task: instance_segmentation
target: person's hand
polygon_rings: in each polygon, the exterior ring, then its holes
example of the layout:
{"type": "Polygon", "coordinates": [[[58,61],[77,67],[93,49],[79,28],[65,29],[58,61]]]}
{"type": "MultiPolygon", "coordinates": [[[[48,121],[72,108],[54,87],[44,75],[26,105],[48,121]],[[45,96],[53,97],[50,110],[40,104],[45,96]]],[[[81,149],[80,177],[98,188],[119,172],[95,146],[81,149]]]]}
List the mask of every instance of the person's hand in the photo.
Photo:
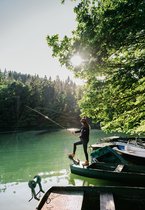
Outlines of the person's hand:
{"type": "Polygon", "coordinates": [[[75,133],[73,128],[70,128],[66,130],[68,131],[72,134],[76,134],[75,133]]]}

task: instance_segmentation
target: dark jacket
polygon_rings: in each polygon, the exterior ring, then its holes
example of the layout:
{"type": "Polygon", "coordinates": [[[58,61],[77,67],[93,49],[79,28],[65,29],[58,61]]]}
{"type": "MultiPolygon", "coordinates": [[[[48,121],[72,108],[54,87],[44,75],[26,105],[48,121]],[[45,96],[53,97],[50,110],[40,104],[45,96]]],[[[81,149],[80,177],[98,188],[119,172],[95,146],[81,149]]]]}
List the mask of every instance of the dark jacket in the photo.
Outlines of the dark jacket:
{"type": "Polygon", "coordinates": [[[76,133],[80,133],[80,137],[79,135],[80,138],[85,140],[89,140],[89,127],[83,126],[82,126],[80,130],[74,132],[76,133]]]}

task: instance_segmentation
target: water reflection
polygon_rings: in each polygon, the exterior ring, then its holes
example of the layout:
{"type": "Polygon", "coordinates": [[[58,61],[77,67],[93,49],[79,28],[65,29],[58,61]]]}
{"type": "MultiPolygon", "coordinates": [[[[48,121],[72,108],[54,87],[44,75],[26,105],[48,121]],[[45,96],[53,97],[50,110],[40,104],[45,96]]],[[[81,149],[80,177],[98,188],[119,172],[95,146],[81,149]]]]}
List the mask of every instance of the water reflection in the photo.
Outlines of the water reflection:
{"type": "Polygon", "coordinates": [[[120,183],[116,182],[109,181],[105,180],[97,179],[89,178],[77,175],[71,174],[69,176],[69,185],[80,186],[102,186],[106,185],[111,186],[120,185],[120,183]]]}
{"type": "MultiPolygon", "coordinates": [[[[39,202],[33,199],[30,203],[29,201],[31,197],[31,191],[28,185],[28,181],[32,179],[36,175],[40,175],[42,179],[42,188],[46,191],[53,186],[62,186],[69,185],[80,186],[103,185],[108,185],[109,183],[104,181],[87,178],[71,174],[70,171],[69,166],[71,162],[66,155],[72,151],[72,145],[75,140],[76,142],[76,137],[63,130],[55,132],[42,132],[40,135],[40,132],[27,132],[14,134],[4,135],[0,135],[0,205],[3,210],[26,210],[35,209],[38,203],[39,202]]],[[[95,143],[97,138],[100,134],[92,130],[91,133],[90,144],[95,143]]],[[[78,147],[77,152],[78,157],[82,160],[84,159],[84,155],[82,147],[78,147]]],[[[44,193],[40,193],[40,197],[42,197],[44,193]]],[[[101,137],[104,135],[101,133],[101,137]]]]}
{"type": "MultiPolygon", "coordinates": [[[[4,207],[3,210],[7,210],[9,209],[9,205],[7,205],[7,203],[11,203],[11,210],[19,210],[19,209],[23,210],[28,209],[26,210],[34,209],[38,205],[38,201],[34,199],[31,200],[31,190],[28,186],[28,182],[16,182],[12,183],[2,184],[0,186],[0,205],[4,207]],[[30,199],[31,201],[29,202],[30,199]]],[[[113,183],[106,181],[93,179],[79,176],[72,174],[67,170],[63,169],[65,170],[57,171],[53,171],[48,173],[44,172],[39,173],[39,176],[41,173],[42,183],[42,187],[45,192],[51,187],[54,186],[69,186],[67,185],[74,186],[92,186],[111,185],[115,185],[115,183],[113,183]]],[[[40,199],[45,195],[41,192],[37,197],[40,199]]],[[[39,190],[38,185],[36,188],[36,194],[39,190]]]]}
{"type": "MultiPolygon", "coordinates": [[[[60,171],[65,168],[65,169],[69,168],[70,161],[68,160],[67,155],[72,149],[72,145],[75,140],[76,142],[76,137],[71,135],[63,130],[56,132],[45,132],[39,136],[39,132],[27,132],[15,134],[4,135],[0,135],[0,162],[1,160],[0,169],[0,183],[5,183],[19,181],[26,181],[42,171],[46,173],[53,171],[60,171]]],[[[82,147],[81,147],[76,151],[80,158],[84,158],[82,147]]]]}

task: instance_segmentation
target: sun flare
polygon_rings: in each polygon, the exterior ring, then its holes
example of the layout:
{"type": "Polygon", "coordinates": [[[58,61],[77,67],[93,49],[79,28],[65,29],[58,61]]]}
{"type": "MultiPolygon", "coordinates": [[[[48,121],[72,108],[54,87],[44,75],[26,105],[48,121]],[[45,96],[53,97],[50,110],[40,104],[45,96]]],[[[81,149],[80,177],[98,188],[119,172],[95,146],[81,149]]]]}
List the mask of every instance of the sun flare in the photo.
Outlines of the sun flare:
{"type": "Polygon", "coordinates": [[[83,61],[83,60],[80,55],[74,55],[71,59],[71,64],[74,66],[79,66],[83,61]]]}

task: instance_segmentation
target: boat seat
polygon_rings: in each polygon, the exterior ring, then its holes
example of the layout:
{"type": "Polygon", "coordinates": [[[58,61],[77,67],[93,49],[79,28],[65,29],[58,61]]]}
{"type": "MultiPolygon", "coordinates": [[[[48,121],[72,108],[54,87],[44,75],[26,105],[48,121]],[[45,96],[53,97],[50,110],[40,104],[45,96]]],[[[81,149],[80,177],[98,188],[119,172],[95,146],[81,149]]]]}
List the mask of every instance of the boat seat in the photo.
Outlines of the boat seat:
{"type": "Polygon", "coordinates": [[[113,195],[112,193],[100,193],[100,210],[115,210],[115,207],[113,195]]]}
{"type": "Polygon", "coordinates": [[[118,164],[114,171],[117,172],[121,172],[123,170],[124,166],[123,164],[119,164],[119,166],[118,164]]]}
{"type": "Polygon", "coordinates": [[[70,191],[71,192],[64,193],[66,192],[59,193],[55,192],[50,194],[49,198],[49,202],[44,204],[43,208],[41,209],[44,210],[48,209],[59,210],[80,210],[82,209],[82,205],[83,201],[84,193],[80,191],[79,193],[79,191],[75,193],[70,191]]]}

